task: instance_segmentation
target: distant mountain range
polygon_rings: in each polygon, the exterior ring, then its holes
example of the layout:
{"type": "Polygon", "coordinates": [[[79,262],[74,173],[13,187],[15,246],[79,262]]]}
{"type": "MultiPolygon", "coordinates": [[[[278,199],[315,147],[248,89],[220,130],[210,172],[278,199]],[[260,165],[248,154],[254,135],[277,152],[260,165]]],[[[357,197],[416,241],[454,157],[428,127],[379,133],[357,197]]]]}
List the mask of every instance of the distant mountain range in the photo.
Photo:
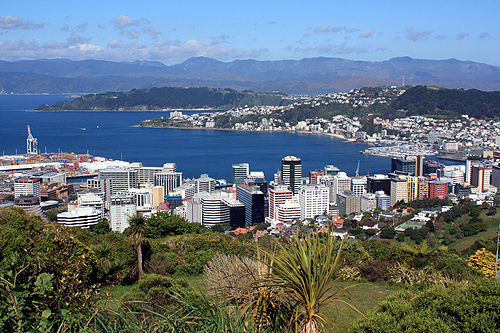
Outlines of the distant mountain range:
{"type": "Polygon", "coordinates": [[[403,82],[408,85],[434,85],[450,88],[478,89],[487,91],[500,90],[500,67],[468,61],[460,61],[455,59],[441,60],[426,60],[401,57],[379,62],[354,61],[337,58],[308,58],[300,60],[265,61],[249,60],[237,60],[229,62],[223,62],[204,57],[195,57],[178,64],[169,66],[153,61],[138,61],[131,63],[124,63],[96,60],[73,61],[65,59],[14,61],[16,62],[0,61],[0,93],[94,93],[166,86],[230,88],[238,90],[249,90],[265,92],[278,91],[290,94],[320,94],[339,91],[343,92],[355,88],[370,86],[393,85],[401,86],[403,82]]]}

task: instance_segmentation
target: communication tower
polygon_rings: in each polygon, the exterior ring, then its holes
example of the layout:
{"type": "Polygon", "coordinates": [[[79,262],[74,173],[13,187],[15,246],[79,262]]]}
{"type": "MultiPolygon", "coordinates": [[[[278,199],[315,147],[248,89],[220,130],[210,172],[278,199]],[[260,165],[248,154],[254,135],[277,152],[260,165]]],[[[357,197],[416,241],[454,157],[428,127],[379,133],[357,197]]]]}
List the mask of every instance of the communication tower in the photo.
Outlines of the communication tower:
{"type": "Polygon", "coordinates": [[[29,125],[27,125],[28,130],[27,147],[27,154],[29,155],[33,155],[38,153],[37,146],[37,139],[32,136],[29,125]]]}

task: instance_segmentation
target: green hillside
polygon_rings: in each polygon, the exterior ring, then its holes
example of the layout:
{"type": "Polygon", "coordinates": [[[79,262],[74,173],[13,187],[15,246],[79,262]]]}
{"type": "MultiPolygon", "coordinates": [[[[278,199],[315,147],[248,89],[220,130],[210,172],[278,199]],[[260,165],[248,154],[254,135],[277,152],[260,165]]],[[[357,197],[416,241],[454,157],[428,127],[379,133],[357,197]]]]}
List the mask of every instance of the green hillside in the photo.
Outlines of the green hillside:
{"type": "Polygon", "coordinates": [[[254,106],[255,105],[281,105],[284,94],[278,93],[256,93],[249,91],[240,92],[232,89],[162,87],[163,88],[136,89],[126,92],[111,92],[100,94],[92,94],[70,101],[63,101],[55,104],[39,106],[36,111],[78,111],[82,110],[87,111],[133,111],[153,110],[172,109],[195,109],[202,108],[221,109],[244,105],[254,106]]]}

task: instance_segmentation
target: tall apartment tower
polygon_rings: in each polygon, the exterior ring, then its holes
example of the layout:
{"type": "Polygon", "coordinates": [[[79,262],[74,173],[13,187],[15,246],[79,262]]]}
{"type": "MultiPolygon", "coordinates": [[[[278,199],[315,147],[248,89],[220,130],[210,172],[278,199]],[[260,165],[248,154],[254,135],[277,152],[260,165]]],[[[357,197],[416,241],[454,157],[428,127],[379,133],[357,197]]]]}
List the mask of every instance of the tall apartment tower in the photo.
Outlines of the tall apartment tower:
{"type": "Polygon", "coordinates": [[[233,184],[242,184],[246,181],[245,180],[249,174],[249,164],[247,163],[242,163],[238,164],[233,164],[232,167],[232,176],[233,184]]]}
{"type": "Polygon", "coordinates": [[[293,193],[296,194],[299,192],[299,187],[301,186],[302,178],[302,172],[301,159],[294,156],[287,156],[282,159],[282,169],[281,167],[282,175],[282,179],[285,184],[289,186],[293,193]]]}
{"type": "Polygon", "coordinates": [[[286,200],[291,200],[293,196],[293,192],[289,189],[287,185],[275,185],[274,187],[269,189],[269,218],[275,220],[277,219],[277,213],[279,205],[285,204],[286,200]]]}

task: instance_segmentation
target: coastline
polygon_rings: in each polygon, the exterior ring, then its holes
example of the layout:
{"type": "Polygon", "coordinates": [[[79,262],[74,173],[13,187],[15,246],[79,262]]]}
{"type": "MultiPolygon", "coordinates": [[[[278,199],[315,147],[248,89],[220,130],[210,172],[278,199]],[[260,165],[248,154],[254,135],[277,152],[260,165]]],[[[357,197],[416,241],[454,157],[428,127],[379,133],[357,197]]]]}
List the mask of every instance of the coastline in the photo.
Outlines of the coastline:
{"type": "Polygon", "coordinates": [[[269,131],[249,130],[238,130],[230,128],[218,128],[212,127],[214,128],[200,127],[188,127],[166,126],[149,126],[133,125],[132,127],[144,128],[167,129],[173,129],[196,130],[209,130],[228,131],[241,132],[272,133],[289,133],[310,134],[325,135],[333,137],[339,139],[343,140],[345,142],[354,142],[356,139],[346,139],[343,135],[339,134],[323,132],[316,132],[297,130],[292,131],[292,130],[269,131]]]}
{"type": "Polygon", "coordinates": [[[123,113],[130,112],[138,112],[136,113],[143,112],[172,112],[176,111],[185,112],[201,112],[199,113],[212,112],[225,111],[229,109],[225,108],[222,108],[220,109],[164,109],[158,110],[160,109],[140,110],[35,110],[26,110],[29,112],[125,112],[123,113]]]}

